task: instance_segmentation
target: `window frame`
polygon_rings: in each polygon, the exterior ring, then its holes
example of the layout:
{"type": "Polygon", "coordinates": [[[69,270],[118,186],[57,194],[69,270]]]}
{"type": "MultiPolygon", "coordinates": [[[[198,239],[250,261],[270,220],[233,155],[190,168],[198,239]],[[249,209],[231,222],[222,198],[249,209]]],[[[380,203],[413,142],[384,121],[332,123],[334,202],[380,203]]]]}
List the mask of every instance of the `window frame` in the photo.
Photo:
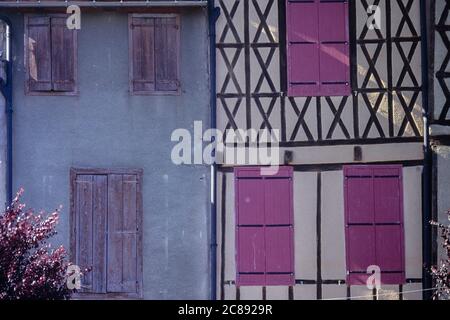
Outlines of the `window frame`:
{"type": "MultiPolygon", "coordinates": [[[[181,61],[181,15],[178,13],[128,13],[128,51],[129,85],[129,91],[130,95],[137,96],[177,96],[181,95],[182,90],[181,89],[180,69],[181,61]],[[134,66],[133,60],[134,56],[133,43],[132,22],[133,18],[175,18],[179,27],[177,34],[177,54],[176,58],[177,64],[177,77],[179,82],[178,89],[179,90],[173,91],[149,90],[145,91],[138,91],[134,90],[133,82],[134,80],[134,66]]],[[[155,84],[156,82],[156,69],[154,68],[155,84]]]]}
{"type": "MultiPolygon", "coordinates": [[[[29,80],[30,80],[29,59],[29,55],[28,44],[27,46],[29,32],[28,27],[28,22],[30,17],[46,17],[50,18],[57,17],[62,18],[66,18],[69,16],[66,14],[52,13],[42,14],[24,14],[24,39],[23,43],[24,47],[24,58],[25,78],[25,82],[24,87],[25,95],[30,96],[79,96],[78,73],[78,30],[73,30],[73,52],[74,60],[73,58],[74,78],[74,89],[71,91],[35,91],[30,89],[29,80]]],[[[52,56],[50,56],[50,61],[52,65],[52,56]]],[[[51,35],[50,33],[50,41],[52,41],[51,35]]],[[[50,23],[50,31],[51,29],[51,21],[50,23]]]]}
{"type": "MultiPolygon", "coordinates": [[[[137,233],[136,246],[137,258],[136,256],[137,272],[137,293],[99,293],[79,292],[74,295],[75,299],[143,299],[143,208],[142,187],[143,169],[127,168],[85,168],[71,167],[70,172],[70,256],[72,262],[76,263],[77,245],[77,221],[75,201],[76,197],[76,179],[78,175],[110,175],[114,174],[119,175],[136,175],[136,200],[137,204],[136,208],[137,212],[136,223],[139,227],[139,231],[137,233]]],[[[105,268],[107,268],[107,258],[105,264],[105,268]]]]}

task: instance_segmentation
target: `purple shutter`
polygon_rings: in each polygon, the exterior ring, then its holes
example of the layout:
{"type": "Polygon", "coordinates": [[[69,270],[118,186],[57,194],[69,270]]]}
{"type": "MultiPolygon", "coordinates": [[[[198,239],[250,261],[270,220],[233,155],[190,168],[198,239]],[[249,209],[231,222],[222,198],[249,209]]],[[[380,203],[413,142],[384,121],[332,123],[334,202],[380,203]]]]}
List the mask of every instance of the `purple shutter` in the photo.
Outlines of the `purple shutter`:
{"type": "Polygon", "coordinates": [[[401,166],[351,166],[344,169],[345,179],[345,203],[346,235],[348,281],[349,285],[360,284],[365,284],[368,276],[366,272],[369,265],[376,265],[380,267],[382,274],[381,281],[385,284],[398,284],[404,282],[404,255],[403,234],[401,166]]]}
{"type": "Polygon", "coordinates": [[[272,179],[265,179],[264,187],[265,199],[265,225],[288,225],[292,224],[291,205],[292,207],[291,191],[292,187],[291,183],[291,179],[287,178],[280,179],[280,178],[272,179]]]}
{"type": "Polygon", "coordinates": [[[355,173],[349,172],[345,179],[346,197],[347,218],[348,223],[372,223],[374,215],[373,200],[373,187],[371,174],[371,170],[361,170],[355,173]]]}
{"type": "Polygon", "coordinates": [[[348,0],[340,0],[342,1],[324,2],[319,2],[319,28],[320,50],[320,94],[324,96],[350,95],[350,72],[348,16],[348,0]]]}
{"type": "Polygon", "coordinates": [[[238,181],[238,186],[239,192],[237,193],[239,210],[240,213],[238,217],[238,225],[242,226],[247,225],[264,225],[264,185],[262,180],[258,179],[242,179],[238,181]]]}
{"type": "Polygon", "coordinates": [[[367,279],[366,271],[368,266],[373,265],[375,261],[375,234],[373,226],[353,225],[355,226],[348,226],[346,231],[347,255],[348,281],[349,284],[365,284],[367,279]]]}
{"type": "Polygon", "coordinates": [[[404,251],[403,212],[402,169],[398,166],[374,168],[374,188],[376,233],[376,260],[382,271],[382,283],[387,284],[397,284],[405,282],[404,251]]]}
{"type": "Polygon", "coordinates": [[[287,20],[288,24],[287,28],[288,34],[287,33],[288,75],[289,95],[296,96],[312,96],[319,92],[320,87],[319,70],[319,41],[318,18],[318,0],[314,1],[302,2],[287,2],[287,20]]]}
{"type": "Polygon", "coordinates": [[[323,1],[317,0],[291,1],[287,0],[287,5],[288,85],[289,83],[288,93],[292,96],[337,96],[350,94],[349,32],[348,27],[348,1],[344,0],[323,1]]]}
{"type": "Polygon", "coordinates": [[[236,182],[237,242],[237,285],[289,285],[294,283],[293,270],[293,240],[292,223],[293,219],[292,186],[292,169],[282,167],[277,175],[268,177],[262,176],[259,168],[240,168],[235,170],[236,182]]]}
{"type": "Polygon", "coordinates": [[[375,249],[374,245],[375,237],[375,231],[372,224],[374,220],[372,170],[369,168],[355,168],[349,167],[345,172],[345,204],[346,232],[347,262],[348,280],[350,284],[365,284],[367,277],[366,273],[367,267],[373,264],[375,260],[375,249]]]}
{"type": "Polygon", "coordinates": [[[293,274],[293,248],[292,207],[293,203],[292,198],[292,178],[280,178],[278,177],[273,179],[269,178],[265,179],[265,220],[266,230],[265,234],[266,252],[266,285],[290,285],[294,283],[293,274]]]}
{"type": "Polygon", "coordinates": [[[294,285],[293,268],[293,239],[292,226],[266,226],[265,232],[266,254],[266,285],[294,285]]]}
{"type": "Polygon", "coordinates": [[[255,178],[249,179],[243,178],[239,178],[236,183],[236,194],[237,202],[236,207],[237,213],[237,282],[241,285],[256,285],[264,283],[265,275],[264,218],[264,187],[263,180],[255,178]]]}
{"type": "Polygon", "coordinates": [[[264,236],[264,227],[238,227],[238,232],[237,236],[238,242],[238,276],[237,281],[239,285],[261,285],[264,283],[265,275],[265,259],[264,236]]]}

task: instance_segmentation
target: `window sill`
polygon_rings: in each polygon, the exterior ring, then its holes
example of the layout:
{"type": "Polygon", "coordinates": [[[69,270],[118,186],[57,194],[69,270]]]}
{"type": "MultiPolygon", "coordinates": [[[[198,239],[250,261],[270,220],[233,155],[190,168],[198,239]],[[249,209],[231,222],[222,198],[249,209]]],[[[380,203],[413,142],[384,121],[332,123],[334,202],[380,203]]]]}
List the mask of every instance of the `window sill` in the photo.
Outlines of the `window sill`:
{"type": "Polygon", "coordinates": [[[79,96],[79,91],[67,92],[46,91],[30,91],[26,90],[25,93],[26,96],[79,96]]]}
{"type": "Polygon", "coordinates": [[[178,91],[170,91],[166,92],[160,91],[159,92],[153,91],[146,91],[148,92],[140,91],[130,91],[130,95],[135,96],[181,96],[181,92],[180,90],[178,91]]]}

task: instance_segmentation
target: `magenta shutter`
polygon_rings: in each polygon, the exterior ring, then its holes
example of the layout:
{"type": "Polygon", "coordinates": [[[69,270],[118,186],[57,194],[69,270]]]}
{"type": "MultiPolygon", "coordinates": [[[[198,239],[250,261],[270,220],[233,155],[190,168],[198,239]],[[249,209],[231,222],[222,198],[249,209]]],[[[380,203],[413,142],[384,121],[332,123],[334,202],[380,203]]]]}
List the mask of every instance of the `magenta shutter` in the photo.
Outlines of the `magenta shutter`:
{"type": "Polygon", "coordinates": [[[346,176],[346,189],[347,213],[348,223],[372,223],[374,214],[373,197],[373,186],[371,176],[371,171],[366,170],[362,170],[351,177],[346,176]]]}
{"type": "Polygon", "coordinates": [[[319,41],[318,18],[318,9],[317,5],[318,1],[298,2],[287,1],[287,29],[288,33],[287,37],[288,69],[288,73],[289,95],[298,96],[312,96],[319,92],[320,88],[319,69],[319,41]]]}
{"type": "Polygon", "coordinates": [[[236,182],[237,246],[237,285],[290,285],[294,283],[293,268],[293,231],[292,223],[293,219],[292,186],[292,168],[281,168],[278,174],[274,176],[263,176],[259,168],[239,168],[235,170],[236,182]]]}
{"type": "Polygon", "coordinates": [[[348,279],[350,284],[365,284],[367,277],[366,273],[367,267],[374,264],[375,260],[375,248],[374,244],[375,240],[375,234],[373,226],[364,226],[354,225],[347,227],[347,233],[346,231],[347,243],[347,267],[349,272],[348,279]]]}
{"type": "Polygon", "coordinates": [[[319,27],[320,49],[320,94],[324,96],[350,95],[350,72],[348,16],[348,0],[339,1],[327,2],[323,1],[319,3],[319,27]]]}
{"type": "Polygon", "coordinates": [[[243,179],[238,182],[239,193],[237,194],[238,200],[239,212],[241,213],[238,217],[238,224],[242,226],[243,225],[264,225],[264,185],[262,180],[258,179],[243,179]]]}
{"type": "Polygon", "coordinates": [[[345,203],[347,262],[348,280],[349,284],[365,284],[368,276],[366,272],[369,265],[376,265],[380,267],[382,274],[381,280],[383,284],[396,284],[403,283],[405,279],[404,270],[404,238],[403,231],[401,166],[349,166],[344,169],[345,179],[345,203]]]}
{"type": "Polygon", "coordinates": [[[350,72],[348,14],[348,1],[344,0],[323,1],[317,0],[288,1],[287,6],[288,82],[289,86],[288,91],[289,96],[338,96],[350,94],[350,72]]]}
{"type": "Polygon", "coordinates": [[[238,282],[250,285],[256,285],[264,282],[265,277],[265,273],[264,222],[264,187],[263,180],[259,179],[239,179],[236,184],[237,190],[237,210],[239,213],[237,216],[237,242],[238,240],[237,248],[239,260],[238,282]]]}
{"type": "Polygon", "coordinates": [[[266,230],[265,234],[266,248],[266,285],[280,285],[282,284],[289,285],[294,282],[293,273],[293,230],[292,226],[293,222],[292,205],[293,207],[292,192],[292,178],[281,178],[277,177],[272,179],[270,178],[265,179],[265,218],[266,230]]]}
{"type": "Polygon", "coordinates": [[[292,226],[266,226],[265,232],[266,252],[266,285],[292,285],[294,281],[293,274],[293,254],[292,256],[293,249],[292,245],[293,241],[292,234],[292,226]]]}
{"type": "Polygon", "coordinates": [[[401,171],[396,169],[383,169],[375,171],[374,187],[375,203],[375,219],[377,223],[401,223],[401,210],[402,212],[401,203],[402,193],[401,180],[401,171]]]}
{"type": "Polygon", "coordinates": [[[239,258],[238,281],[241,284],[252,285],[256,285],[264,283],[265,275],[265,264],[264,231],[264,227],[241,227],[238,228],[238,254],[239,258]]]}
{"type": "Polygon", "coordinates": [[[264,187],[265,199],[265,225],[288,225],[292,224],[291,208],[292,204],[291,185],[291,179],[287,178],[281,179],[265,179],[264,187]]]}
{"type": "Polygon", "coordinates": [[[376,260],[382,271],[382,282],[386,284],[396,284],[405,282],[404,259],[404,242],[403,219],[402,172],[401,167],[394,167],[374,168],[374,188],[375,208],[376,236],[376,260]]]}

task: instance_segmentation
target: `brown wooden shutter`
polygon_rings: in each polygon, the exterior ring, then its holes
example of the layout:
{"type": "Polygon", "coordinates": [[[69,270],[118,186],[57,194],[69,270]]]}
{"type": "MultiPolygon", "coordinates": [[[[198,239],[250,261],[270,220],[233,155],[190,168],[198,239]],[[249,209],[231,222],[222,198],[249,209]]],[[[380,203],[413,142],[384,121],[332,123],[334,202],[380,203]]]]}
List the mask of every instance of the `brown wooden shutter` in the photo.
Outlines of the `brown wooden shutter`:
{"type": "Polygon", "coordinates": [[[115,293],[138,293],[138,288],[137,237],[138,237],[137,214],[137,180],[135,175],[121,175],[113,174],[109,175],[108,188],[108,264],[107,291],[115,293]]]}
{"type": "Polygon", "coordinates": [[[78,231],[76,235],[76,248],[77,246],[76,264],[82,268],[91,267],[91,271],[82,277],[82,292],[97,293],[106,293],[106,245],[107,199],[107,175],[77,175],[75,183],[76,188],[75,193],[76,223],[78,231]]]}
{"type": "Polygon", "coordinates": [[[66,17],[51,17],[51,56],[52,70],[52,90],[57,91],[68,92],[75,91],[75,31],[67,28],[66,23],[66,17]]]}
{"type": "Polygon", "coordinates": [[[179,41],[179,21],[178,17],[171,17],[169,18],[156,18],[155,21],[156,30],[155,35],[155,56],[156,78],[156,91],[178,91],[179,87],[178,71],[179,41]]]}
{"type": "Polygon", "coordinates": [[[149,18],[133,17],[130,28],[131,28],[130,34],[132,46],[131,47],[132,70],[131,81],[131,88],[132,92],[146,92],[155,90],[154,45],[154,37],[155,33],[154,18],[149,18]]]}
{"type": "Polygon", "coordinates": [[[27,57],[27,65],[28,87],[30,91],[50,91],[52,87],[51,80],[51,45],[50,41],[51,37],[50,26],[50,17],[27,17],[27,36],[25,41],[27,57]]]}

